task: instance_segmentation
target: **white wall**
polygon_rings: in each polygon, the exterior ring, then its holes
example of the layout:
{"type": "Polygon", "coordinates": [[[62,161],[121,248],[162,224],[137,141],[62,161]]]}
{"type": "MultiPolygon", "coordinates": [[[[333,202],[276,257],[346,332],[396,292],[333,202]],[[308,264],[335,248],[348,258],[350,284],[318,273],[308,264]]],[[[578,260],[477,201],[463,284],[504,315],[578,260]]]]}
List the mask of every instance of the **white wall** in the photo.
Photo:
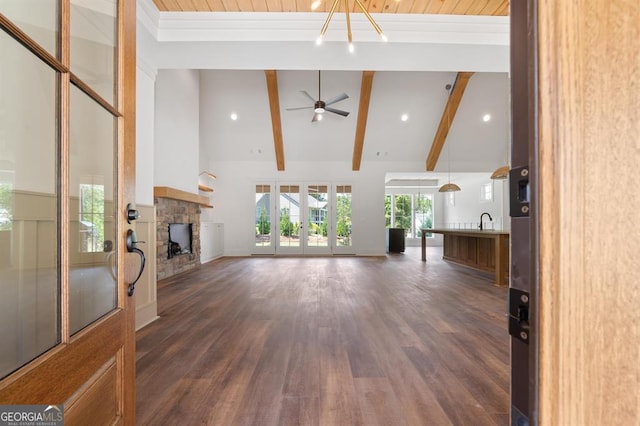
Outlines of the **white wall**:
{"type": "Polygon", "coordinates": [[[199,74],[197,70],[160,70],[156,78],[155,111],[154,186],[168,186],[193,193],[197,192],[199,168],[199,74]]]}
{"type": "Polygon", "coordinates": [[[441,220],[436,221],[436,227],[456,227],[477,228],[482,212],[488,212],[492,217],[494,222],[489,222],[485,215],[485,224],[501,230],[509,230],[508,203],[508,189],[506,180],[490,180],[490,173],[470,173],[468,174],[456,174],[455,183],[461,187],[461,191],[454,193],[455,201],[453,207],[444,201],[444,214],[441,220]],[[493,201],[480,201],[481,186],[490,182],[493,186],[493,201]]]}
{"type": "Polygon", "coordinates": [[[137,104],[136,115],[136,204],[153,205],[154,167],[155,152],[154,143],[154,120],[155,98],[155,72],[149,71],[140,65],[137,67],[136,80],[136,100],[137,104]]]}

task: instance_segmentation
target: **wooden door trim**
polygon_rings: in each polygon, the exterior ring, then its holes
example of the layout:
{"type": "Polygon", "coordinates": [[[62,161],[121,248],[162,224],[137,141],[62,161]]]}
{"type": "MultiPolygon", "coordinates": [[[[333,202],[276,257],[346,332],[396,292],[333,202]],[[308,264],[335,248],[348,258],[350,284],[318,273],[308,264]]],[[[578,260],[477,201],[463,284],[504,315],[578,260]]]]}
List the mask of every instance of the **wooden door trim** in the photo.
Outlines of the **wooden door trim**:
{"type": "Polygon", "coordinates": [[[118,119],[118,166],[119,192],[117,213],[121,214],[117,229],[120,265],[124,265],[123,271],[119,275],[118,284],[119,306],[124,308],[124,328],[121,332],[124,339],[122,350],[118,354],[117,364],[118,368],[120,410],[124,424],[135,425],[135,405],[136,401],[135,386],[136,345],[135,334],[135,294],[131,298],[127,293],[127,282],[136,276],[140,261],[135,254],[127,253],[125,242],[129,225],[123,220],[126,203],[135,202],[136,140],[136,2],[127,0],[118,0],[118,11],[120,15],[118,30],[118,87],[117,108],[123,114],[118,119]]]}
{"type": "Polygon", "coordinates": [[[0,382],[0,400],[5,404],[42,404],[46,401],[51,404],[62,404],[103,365],[107,362],[124,342],[124,332],[123,328],[125,312],[121,310],[116,310],[72,337],[71,343],[65,344],[60,344],[23,368],[0,382]],[[50,377],[51,388],[42,388],[42,382],[50,377]],[[53,378],[61,376],[65,377],[65,381],[58,381],[53,378]],[[104,348],[112,355],[106,356],[98,356],[105,353],[104,348]],[[73,367],[77,364],[82,366],[81,370],[73,367]],[[101,347],[100,351],[94,350],[101,347]]]}

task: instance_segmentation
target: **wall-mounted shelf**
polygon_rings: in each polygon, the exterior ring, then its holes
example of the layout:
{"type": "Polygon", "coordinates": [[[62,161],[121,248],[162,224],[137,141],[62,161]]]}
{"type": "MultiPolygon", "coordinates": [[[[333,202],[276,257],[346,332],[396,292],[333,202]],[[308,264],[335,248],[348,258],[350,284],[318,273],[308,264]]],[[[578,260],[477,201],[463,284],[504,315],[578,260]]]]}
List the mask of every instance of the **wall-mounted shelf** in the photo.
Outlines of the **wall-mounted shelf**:
{"type": "Polygon", "coordinates": [[[200,207],[205,208],[213,208],[213,205],[211,204],[203,203],[205,204],[200,204],[200,207]]]}
{"type": "Polygon", "coordinates": [[[199,190],[205,192],[214,192],[214,189],[208,186],[201,184],[199,184],[198,187],[199,190]]]}
{"type": "Polygon", "coordinates": [[[210,205],[209,197],[202,195],[192,193],[169,187],[154,187],[154,198],[165,198],[178,200],[183,201],[190,202],[202,205],[210,205]]]}

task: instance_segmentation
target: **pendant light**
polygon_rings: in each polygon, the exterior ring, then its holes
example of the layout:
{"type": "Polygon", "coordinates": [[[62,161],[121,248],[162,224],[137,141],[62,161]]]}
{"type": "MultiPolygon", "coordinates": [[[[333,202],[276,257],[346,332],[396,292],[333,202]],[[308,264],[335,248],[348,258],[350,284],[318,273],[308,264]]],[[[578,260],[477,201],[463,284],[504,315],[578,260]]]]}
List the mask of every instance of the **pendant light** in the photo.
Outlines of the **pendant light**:
{"type": "MultiPolygon", "coordinates": [[[[448,179],[448,183],[443,185],[439,188],[439,192],[454,192],[462,190],[458,185],[451,183],[450,174],[450,153],[451,141],[447,147],[448,179]]],[[[451,128],[451,121],[449,113],[449,102],[447,102],[446,106],[446,110],[449,132],[451,128]]],[[[445,87],[448,92],[450,98],[451,94],[452,86],[448,83],[445,87]]]]}
{"type": "Polygon", "coordinates": [[[492,174],[490,178],[494,180],[504,180],[508,178],[509,170],[510,170],[509,163],[509,155],[511,142],[510,133],[510,129],[511,119],[509,95],[507,97],[507,109],[508,113],[507,122],[507,133],[506,131],[507,139],[507,152],[506,165],[497,168],[492,174]]]}

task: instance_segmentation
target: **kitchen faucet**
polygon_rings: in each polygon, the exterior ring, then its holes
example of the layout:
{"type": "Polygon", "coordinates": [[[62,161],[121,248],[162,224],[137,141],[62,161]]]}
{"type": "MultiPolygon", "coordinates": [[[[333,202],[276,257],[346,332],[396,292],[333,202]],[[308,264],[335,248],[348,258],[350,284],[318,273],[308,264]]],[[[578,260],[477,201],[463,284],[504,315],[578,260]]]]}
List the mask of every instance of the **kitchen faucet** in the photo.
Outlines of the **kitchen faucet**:
{"type": "Polygon", "coordinates": [[[488,216],[490,221],[492,221],[492,219],[491,215],[487,212],[483,212],[480,217],[480,221],[479,228],[481,230],[483,230],[483,216],[486,215],[488,216]]]}

